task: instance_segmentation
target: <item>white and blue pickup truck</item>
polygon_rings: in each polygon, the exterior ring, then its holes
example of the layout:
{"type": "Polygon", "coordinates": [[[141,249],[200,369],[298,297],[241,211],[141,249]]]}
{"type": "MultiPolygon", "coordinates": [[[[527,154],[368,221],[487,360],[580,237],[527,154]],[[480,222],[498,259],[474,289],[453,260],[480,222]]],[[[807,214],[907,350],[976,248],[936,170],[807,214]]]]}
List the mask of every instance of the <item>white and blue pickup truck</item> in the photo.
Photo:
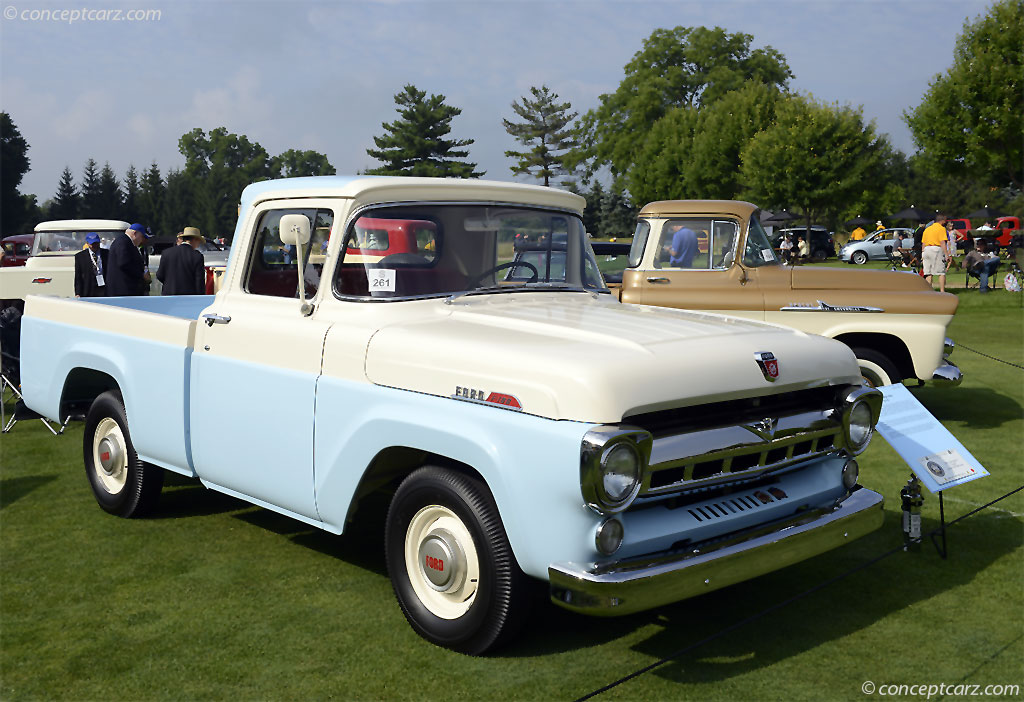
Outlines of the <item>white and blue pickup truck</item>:
{"type": "Polygon", "coordinates": [[[123,518],[142,515],[157,505],[165,470],[196,478],[206,486],[339,535],[357,517],[358,502],[375,491],[390,492],[383,553],[397,599],[413,629],[437,645],[477,655],[506,640],[521,622],[531,588],[543,580],[555,604],[601,617],[632,613],[694,596],[786,566],[858,538],[882,525],[882,496],[859,486],[857,456],[870,442],[882,403],[879,391],[863,386],[853,353],[839,342],[767,324],[718,315],[622,304],[607,292],[581,221],[583,198],[551,188],[482,181],[354,176],[286,179],[246,187],[223,286],[215,296],[70,299],[29,296],[22,331],[22,383],[27,406],[51,419],[84,414],[84,468],[100,507],[123,518]],[[530,249],[547,251],[537,266],[516,254],[530,249]]]}

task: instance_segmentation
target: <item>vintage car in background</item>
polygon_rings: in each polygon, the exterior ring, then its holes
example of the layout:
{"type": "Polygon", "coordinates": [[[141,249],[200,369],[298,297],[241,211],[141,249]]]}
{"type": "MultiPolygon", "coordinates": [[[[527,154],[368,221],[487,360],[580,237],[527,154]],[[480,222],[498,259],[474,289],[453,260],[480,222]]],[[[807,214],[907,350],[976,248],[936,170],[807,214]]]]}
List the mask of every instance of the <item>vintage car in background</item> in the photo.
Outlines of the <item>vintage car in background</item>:
{"type": "Polygon", "coordinates": [[[902,248],[908,249],[913,247],[914,242],[912,229],[904,228],[887,228],[873,233],[858,241],[851,241],[841,248],[838,255],[839,260],[854,264],[862,265],[869,261],[889,260],[894,247],[896,233],[900,234],[902,238],[902,248]]]}
{"type": "MultiPolygon", "coordinates": [[[[853,353],[837,341],[751,320],[621,304],[603,283],[582,223],[583,197],[552,188],[477,180],[331,176],[260,182],[245,188],[224,286],[215,296],[64,299],[30,295],[24,315],[22,385],[27,406],[49,418],[85,413],[83,459],[92,494],[104,511],[123,517],[138,517],[157,507],[165,470],[198,479],[203,485],[338,535],[369,518],[361,508],[372,494],[389,501],[380,539],[395,596],[412,629],[435,644],[474,655],[490,650],[530,621],[527,609],[540,582],[558,606],[597,616],[627,615],[709,592],[847,544],[883,524],[882,496],[860,485],[857,459],[872,438],[883,394],[863,386],[853,353]],[[561,266],[528,264],[515,256],[543,247],[564,257],[561,266]],[[531,267],[527,280],[507,279],[506,270],[531,267]],[[388,234],[388,243],[368,241],[370,231],[388,234]]],[[[149,531],[177,529],[173,519],[149,531]]]]}
{"type": "Polygon", "coordinates": [[[3,238],[0,242],[0,267],[7,267],[24,266],[29,258],[34,238],[34,234],[27,234],[23,235],[14,235],[3,238]]]}
{"type": "Polygon", "coordinates": [[[15,307],[20,311],[23,307],[25,297],[30,294],[41,294],[68,297],[74,297],[74,255],[84,248],[86,234],[95,232],[101,237],[101,247],[108,248],[113,238],[127,229],[131,224],[120,220],[83,219],[47,221],[37,224],[29,257],[24,266],[0,268],[0,310],[15,307]]]}
{"type": "Polygon", "coordinates": [[[721,313],[766,321],[833,338],[846,344],[857,355],[864,381],[871,385],[886,385],[910,379],[959,385],[962,373],[947,358],[953,347],[945,332],[959,304],[956,295],[936,292],[919,276],[900,272],[844,269],[835,267],[782,265],[759,221],[757,207],[744,201],[657,201],[642,208],[628,255],[612,261],[598,259],[601,267],[623,302],[721,313]],[[711,237],[710,252],[697,254],[690,268],[671,267],[667,250],[674,229],[681,224],[711,237]],[[621,282],[611,282],[621,272],[621,282]]]}

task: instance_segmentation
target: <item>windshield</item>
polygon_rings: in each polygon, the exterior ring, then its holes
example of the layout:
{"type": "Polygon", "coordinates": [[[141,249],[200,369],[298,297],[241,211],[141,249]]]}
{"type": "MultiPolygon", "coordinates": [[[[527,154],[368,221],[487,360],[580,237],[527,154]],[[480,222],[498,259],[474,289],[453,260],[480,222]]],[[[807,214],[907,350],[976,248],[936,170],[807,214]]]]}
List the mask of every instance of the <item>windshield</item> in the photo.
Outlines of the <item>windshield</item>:
{"type": "Polygon", "coordinates": [[[568,290],[606,290],[578,215],[511,205],[422,205],[383,206],[366,212],[349,225],[335,277],[334,292],[343,297],[393,299],[450,295],[463,293],[568,290]]]}
{"type": "Polygon", "coordinates": [[[769,265],[780,265],[779,258],[775,255],[766,233],[759,222],[759,218],[756,213],[749,220],[748,230],[744,249],[743,264],[749,267],[757,267],[769,265]]]}
{"type": "Polygon", "coordinates": [[[33,244],[32,255],[48,252],[76,252],[82,250],[85,245],[85,239],[88,234],[94,231],[100,236],[102,248],[109,248],[110,244],[116,236],[125,230],[81,230],[79,231],[45,231],[37,232],[33,244]]]}

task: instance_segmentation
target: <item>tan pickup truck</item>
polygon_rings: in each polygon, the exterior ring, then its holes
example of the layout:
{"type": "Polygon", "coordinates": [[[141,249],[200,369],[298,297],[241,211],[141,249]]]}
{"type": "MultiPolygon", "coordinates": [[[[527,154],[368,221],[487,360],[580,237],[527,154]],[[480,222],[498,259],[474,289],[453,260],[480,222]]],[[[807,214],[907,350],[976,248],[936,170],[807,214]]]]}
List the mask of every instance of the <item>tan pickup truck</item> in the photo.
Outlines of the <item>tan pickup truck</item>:
{"type": "Polygon", "coordinates": [[[935,292],[921,277],[908,273],[813,266],[783,266],[759,222],[759,208],[745,201],[654,201],[641,209],[629,253],[611,261],[616,250],[594,245],[610,287],[626,303],[709,311],[767,321],[836,339],[851,347],[858,359],[864,379],[871,385],[887,385],[907,379],[931,380],[956,385],[962,381],[961,371],[946,358],[954,346],[945,333],[959,302],[954,295],[935,292]],[[681,250],[673,257],[673,236],[684,228],[693,232],[680,234],[681,250]],[[621,262],[621,283],[616,268],[616,260],[621,262]]]}

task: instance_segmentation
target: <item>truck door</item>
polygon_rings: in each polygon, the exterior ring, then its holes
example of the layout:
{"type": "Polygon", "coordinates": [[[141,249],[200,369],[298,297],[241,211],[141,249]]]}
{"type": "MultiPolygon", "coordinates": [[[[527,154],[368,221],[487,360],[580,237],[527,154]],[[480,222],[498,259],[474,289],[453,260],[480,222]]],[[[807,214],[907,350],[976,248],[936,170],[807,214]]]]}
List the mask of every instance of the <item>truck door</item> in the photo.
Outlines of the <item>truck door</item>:
{"type": "Polygon", "coordinates": [[[733,219],[702,216],[680,216],[648,222],[650,228],[640,276],[635,273],[630,277],[641,284],[641,300],[629,299],[629,294],[623,293],[623,301],[685,309],[710,311],[764,320],[763,298],[758,285],[756,267],[743,264],[744,249],[736,245],[741,232],[739,222],[733,219]]]}
{"type": "Polygon", "coordinates": [[[191,443],[194,468],[204,482],[295,516],[318,520],[313,489],[313,443],[315,388],[320,374],[323,346],[330,322],[317,320],[316,306],[323,249],[335,217],[329,207],[305,200],[290,207],[282,201],[261,206],[250,217],[249,249],[236,251],[225,287],[203,314],[197,328],[191,378],[191,443]],[[281,244],[278,225],[283,214],[303,214],[310,219],[312,236],[308,250],[302,252],[304,274],[299,281],[296,249],[281,244]],[[315,305],[313,315],[305,316],[300,310],[298,284],[315,305]]]}

